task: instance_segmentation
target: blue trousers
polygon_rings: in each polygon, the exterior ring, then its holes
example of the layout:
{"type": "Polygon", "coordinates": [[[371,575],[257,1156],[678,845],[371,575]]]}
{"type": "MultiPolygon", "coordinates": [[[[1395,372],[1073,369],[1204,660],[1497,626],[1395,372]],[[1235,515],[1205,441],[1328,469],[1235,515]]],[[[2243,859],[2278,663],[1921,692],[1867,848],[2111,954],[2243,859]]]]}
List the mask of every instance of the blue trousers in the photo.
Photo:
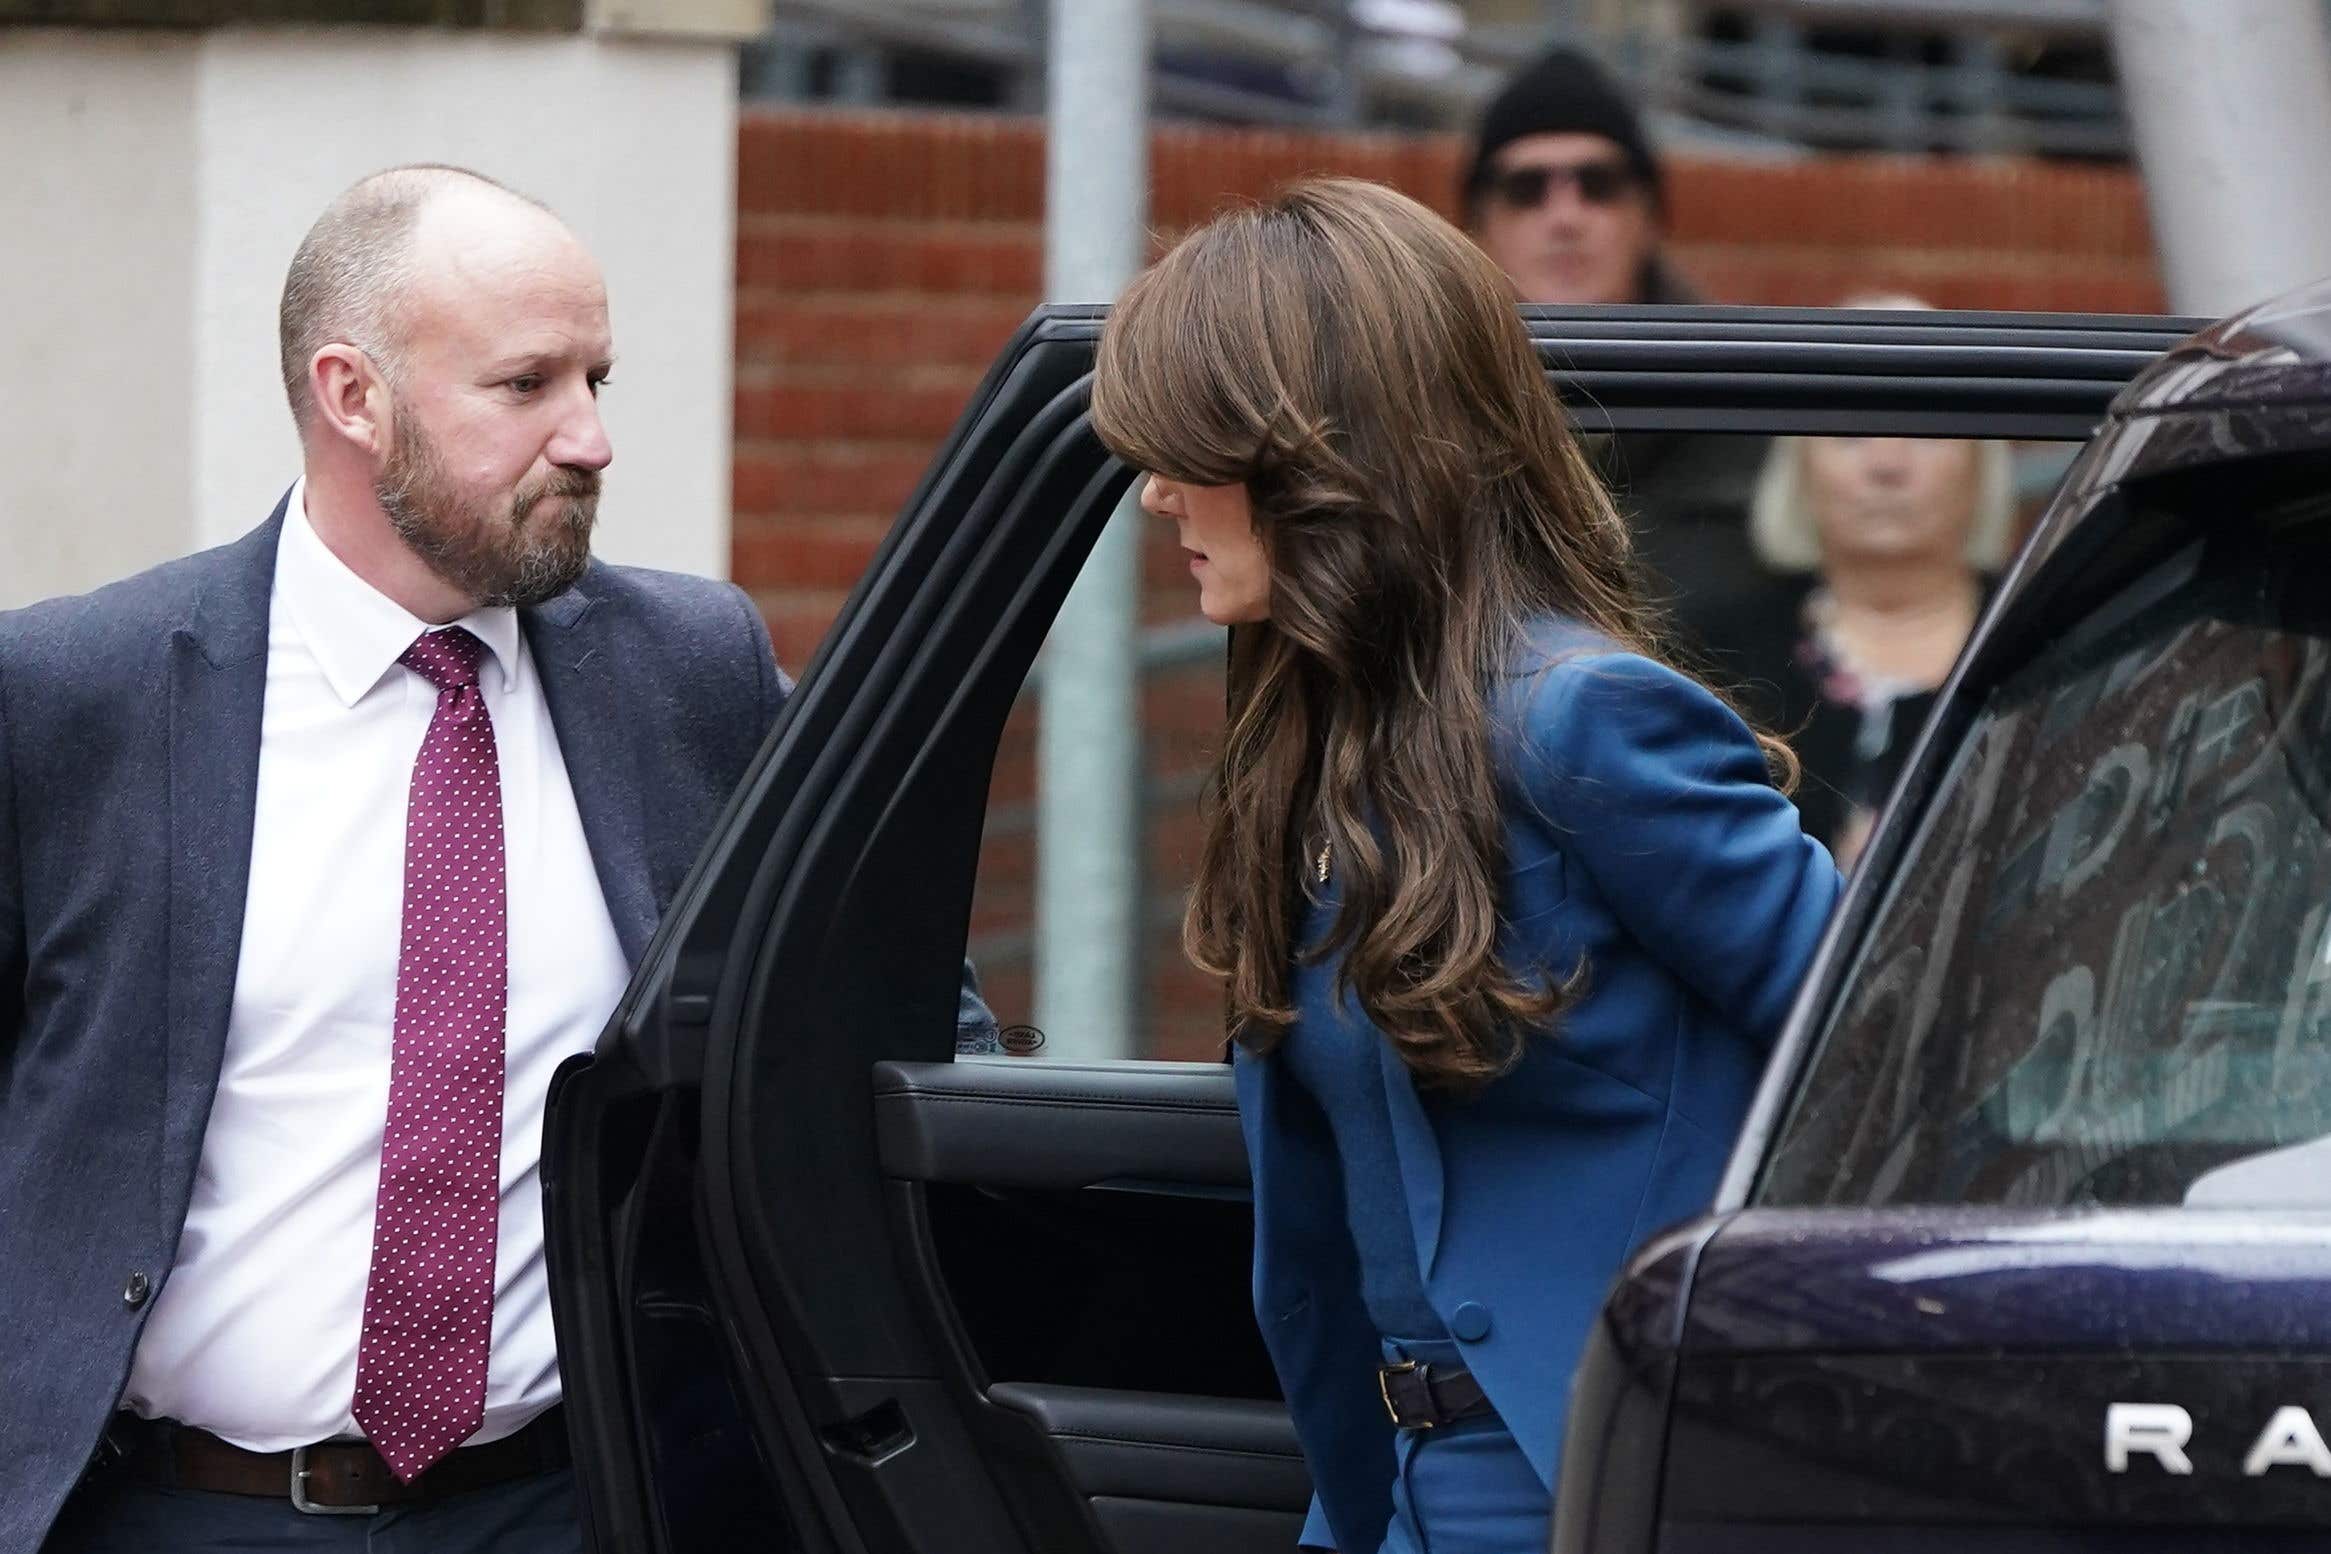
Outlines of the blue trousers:
{"type": "Polygon", "coordinates": [[[119,1471],[102,1473],[72,1496],[42,1549],[47,1554],[294,1554],[580,1554],[582,1543],[571,1468],[512,1481],[423,1506],[391,1508],[369,1516],[319,1516],[299,1512],[288,1500],[160,1487],[119,1471]]]}
{"type": "MultiPolygon", "coordinates": [[[[1500,1418],[1487,1414],[1424,1431],[1401,1431],[1397,1441],[1392,1513],[1380,1554],[1508,1554],[1545,1549],[1550,1536],[1550,1494],[1500,1418]]],[[[1410,1359],[1429,1364],[1463,1364],[1455,1343],[1386,1342],[1387,1361],[1410,1359]]]]}

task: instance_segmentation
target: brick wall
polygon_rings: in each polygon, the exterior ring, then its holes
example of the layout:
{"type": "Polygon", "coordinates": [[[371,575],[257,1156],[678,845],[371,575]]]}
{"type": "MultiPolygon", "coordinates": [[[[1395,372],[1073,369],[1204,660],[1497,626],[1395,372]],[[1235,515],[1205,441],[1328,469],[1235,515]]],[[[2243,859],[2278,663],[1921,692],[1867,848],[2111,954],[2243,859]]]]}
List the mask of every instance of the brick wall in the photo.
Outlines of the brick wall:
{"type": "MultiPolygon", "coordinates": [[[[1039,123],[986,115],[749,113],[740,127],[734,571],[767,615],[782,662],[800,668],[993,354],[1041,296],[1043,148],[1039,123]]],[[[2155,312],[2163,307],[2141,187],[2129,171],[2009,162],[1852,157],[1778,165],[1682,161],[1669,171],[1674,257],[1714,300],[1819,305],[1864,289],[1910,290],[1941,306],[2155,312]]],[[[1338,172],[1388,181],[1451,213],[1462,148],[1455,140],[1166,127],[1152,138],[1152,223],[1164,235],[1303,173],[1338,172]]],[[[1000,1014],[1027,1016],[1026,911],[1032,872],[1025,829],[991,825],[974,928],[1000,1014]]],[[[1181,970],[1164,931],[1150,960],[1151,1052],[1201,1056],[1219,1039],[1219,992],[1181,970]]],[[[1220,706],[1218,674],[1186,670],[1152,688],[1154,764],[1169,781],[1202,762],[1204,741],[1189,709],[1220,706]]],[[[1190,837],[1183,816],[1160,815],[1146,853],[1162,901],[1187,873],[1190,837]]],[[[1025,815],[1033,713],[1024,708],[1008,734],[994,801],[1025,815]]],[[[1151,618],[1185,612],[1188,583],[1168,545],[1149,559],[1151,618]]]]}

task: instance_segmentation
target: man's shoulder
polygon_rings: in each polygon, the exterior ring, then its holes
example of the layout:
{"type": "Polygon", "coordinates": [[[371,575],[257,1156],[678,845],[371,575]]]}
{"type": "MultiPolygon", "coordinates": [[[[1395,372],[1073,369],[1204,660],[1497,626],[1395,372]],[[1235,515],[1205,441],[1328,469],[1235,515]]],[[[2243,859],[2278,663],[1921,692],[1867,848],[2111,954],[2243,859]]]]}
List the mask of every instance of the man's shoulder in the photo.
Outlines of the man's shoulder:
{"type": "Polygon", "coordinates": [[[616,633],[632,656],[645,655],[679,680],[702,686],[706,676],[737,685],[755,698],[782,694],[787,684],[771,653],[767,630],[749,596],[733,583],[703,576],[594,560],[572,596],[589,601],[581,609],[557,602],[545,607],[553,623],[616,633]]]}
{"type": "Polygon", "coordinates": [[[775,661],[768,632],[749,595],[732,583],[691,575],[596,561],[570,594],[543,607],[543,620],[560,636],[624,682],[623,696],[643,715],[639,728],[669,747],[676,745],[698,750],[722,798],[742,774],[791,687],[775,661]]]}
{"type": "Polygon", "coordinates": [[[693,574],[594,560],[579,586],[582,593],[623,608],[665,618],[678,623],[733,630],[744,609],[743,596],[734,584],[693,574]]]}
{"type": "MultiPolygon", "coordinates": [[[[733,583],[691,574],[594,560],[574,592],[589,603],[568,616],[565,624],[611,625],[659,653],[680,660],[721,662],[734,656],[740,645],[756,646],[748,634],[765,631],[748,596],[733,583]]],[[[560,620],[560,604],[548,607],[553,621],[560,620]]]]}
{"type": "Polygon", "coordinates": [[[129,657],[140,657],[190,621],[209,588],[250,565],[250,536],[225,546],[173,559],[83,593],[58,596],[0,613],[0,668],[62,664],[84,672],[129,657]]]}

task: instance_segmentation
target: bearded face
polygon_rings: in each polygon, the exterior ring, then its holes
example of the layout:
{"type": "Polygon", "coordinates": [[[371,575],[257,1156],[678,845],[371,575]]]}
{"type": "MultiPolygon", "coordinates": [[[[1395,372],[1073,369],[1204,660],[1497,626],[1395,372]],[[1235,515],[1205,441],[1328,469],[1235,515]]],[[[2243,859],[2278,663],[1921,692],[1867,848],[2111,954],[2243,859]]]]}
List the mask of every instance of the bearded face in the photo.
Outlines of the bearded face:
{"type": "Polygon", "coordinates": [[[484,606],[526,607],[544,602],[574,585],[588,565],[601,481],[596,469],[559,466],[522,480],[513,490],[480,490],[460,483],[417,417],[401,404],[394,413],[394,445],[374,485],[375,496],[400,538],[444,581],[484,606]]]}

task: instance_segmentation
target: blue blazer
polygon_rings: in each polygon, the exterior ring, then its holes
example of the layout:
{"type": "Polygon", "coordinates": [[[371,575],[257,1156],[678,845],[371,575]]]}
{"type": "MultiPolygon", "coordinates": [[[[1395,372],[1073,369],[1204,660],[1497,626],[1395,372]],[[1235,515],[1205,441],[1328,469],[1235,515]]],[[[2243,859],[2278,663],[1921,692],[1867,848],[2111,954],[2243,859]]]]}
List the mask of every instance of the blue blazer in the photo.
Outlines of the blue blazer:
{"type": "MultiPolygon", "coordinates": [[[[1758,1077],[1841,889],[1837,868],[1768,779],[1762,752],[1742,720],[1694,680],[1556,621],[1537,628],[1494,700],[1506,846],[1502,953],[1561,977],[1584,962],[1589,982],[1552,1032],[1531,1036],[1520,1065],[1471,1102],[1419,1092],[1389,1042],[1379,1041],[1406,1204],[1427,1297],[1551,1495],[1572,1373],[1588,1328],[1625,1257],[1654,1230],[1700,1211],[1710,1199],[1758,1077]]],[[[1302,1541],[1354,1554],[1376,1551],[1390,1513],[1394,1433],[1376,1389],[1379,1342],[1363,1306],[1333,1141],[1320,1110],[1272,1059],[1239,1051],[1235,1077],[1255,1188],[1254,1305],[1318,1491],[1302,1541]]],[[[1304,1006],[1301,1020],[1354,1019],[1356,1013],[1304,1006]]]]}

